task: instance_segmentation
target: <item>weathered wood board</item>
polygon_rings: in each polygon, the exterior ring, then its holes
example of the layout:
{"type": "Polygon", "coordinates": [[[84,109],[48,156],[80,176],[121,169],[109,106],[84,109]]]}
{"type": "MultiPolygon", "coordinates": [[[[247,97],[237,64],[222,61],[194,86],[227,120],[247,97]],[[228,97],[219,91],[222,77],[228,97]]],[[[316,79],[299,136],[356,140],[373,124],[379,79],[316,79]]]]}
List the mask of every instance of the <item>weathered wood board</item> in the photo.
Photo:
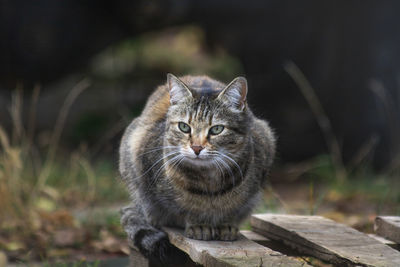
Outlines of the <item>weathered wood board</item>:
{"type": "Polygon", "coordinates": [[[288,257],[280,253],[258,244],[246,238],[240,234],[239,239],[233,242],[221,241],[203,241],[186,238],[180,230],[168,228],[165,229],[169,236],[170,242],[177,247],[188,254],[193,261],[207,267],[228,267],[236,266],[240,267],[263,266],[309,266],[305,262],[288,257]]]}
{"type": "Polygon", "coordinates": [[[271,240],[265,237],[264,236],[249,230],[241,230],[240,233],[245,237],[248,239],[257,243],[264,246],[268,245],[271,241],[271,240]]]}
{"type": "MultiPolygon", "coordinates": [[[[290,257],[302,257],[306,255],[300,253],[292,248],[286,245],[279,241],[274,240],[267,238],[264,236],[249,230],[241,230],[240,233],[250,240],[256,242],[256,243],[269,248],[273,250],[281,253],[290,257]]],[[[307,257],[310,258],[310,256],[307,257]]],[[[315,260],[315,258],[312,259],[315,260]]]]}
{"type": "Polygon", "coordinates": [[[400,217],[398,216],[380,216],[375,219],[375,231],[378,235],[395,242],[400,245],[400,217]]]}
{"type": "Polygon", "coordinates": [[[256,214],[251,217],[251,224],[254,231],[274,240],[279,240],[303,253],[319,258],[340,266],[352,266],[356,265],[363,266],[400,266],[400,252],[389,247],[372,238],[349,227],[319,216],[306,216],[286,215],[264,214],[256,214]]]}
{"type": "Polygon", "coordinates": [[[400,244],[398,244],[381,236],[374,234],[368,234],[368,236],[369,236],[384,244],[389,246],[397,250],[400,250],[400,244]]]}

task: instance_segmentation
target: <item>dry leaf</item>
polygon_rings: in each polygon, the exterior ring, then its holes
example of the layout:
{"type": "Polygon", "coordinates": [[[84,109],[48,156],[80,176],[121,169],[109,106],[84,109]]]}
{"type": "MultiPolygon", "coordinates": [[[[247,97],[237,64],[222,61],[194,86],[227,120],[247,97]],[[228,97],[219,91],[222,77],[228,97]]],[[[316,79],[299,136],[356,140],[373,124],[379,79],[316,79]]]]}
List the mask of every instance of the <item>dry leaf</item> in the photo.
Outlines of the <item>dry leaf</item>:
{"type": "Polygon", "coordinates": [[[128,255],[129,253],[129,247],[125,244],[112,235],[111,233],[105,230],[101,230],[100,235],[100,241],[93,241],[91,244],[96,250],[101,251],[105,251],[111,253],[121,253],[121,252],[128,255]]]}
{"type": "Polygon", "coordinates": [[[39,214],[44,224],[49,224],[55,228],[71,227],[75,226],[76,224],[74,217],[67,211],[63,210],[56,210],[58,211],[51,212],[41,211],[39,214]]]}
{"type": "Polygon", "coordinates": [[[69,229],[64,229],[55,231],[53,238],[53,242],[55,246],[62,247],[66,247],[75,245],[84,241],[85,235],[84,237],[84,232],[78,229],[75,229],[71,228],[69,229]]]}

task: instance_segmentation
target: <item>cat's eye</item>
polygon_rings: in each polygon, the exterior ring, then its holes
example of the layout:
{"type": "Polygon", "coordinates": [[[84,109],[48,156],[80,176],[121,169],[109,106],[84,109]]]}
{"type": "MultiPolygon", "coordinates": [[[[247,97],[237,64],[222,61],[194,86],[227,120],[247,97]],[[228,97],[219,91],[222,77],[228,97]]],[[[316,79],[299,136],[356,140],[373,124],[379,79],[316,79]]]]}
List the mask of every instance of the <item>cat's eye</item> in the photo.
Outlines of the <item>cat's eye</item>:
{"type": "Polygon", "coordinates": [[[189,125],[183,122],[179,122],[178,125],[179,129],[183,132],[186,133],[190,133],[191,129],[189,125]]]}
{"type": "Polygon", "coordinates": [[[222,125],[216,125],[212,127],[211,127],[209,131],[210,134],[213,135],[217,135],[221,133],[224,129],[224,126],[222,125]]]}

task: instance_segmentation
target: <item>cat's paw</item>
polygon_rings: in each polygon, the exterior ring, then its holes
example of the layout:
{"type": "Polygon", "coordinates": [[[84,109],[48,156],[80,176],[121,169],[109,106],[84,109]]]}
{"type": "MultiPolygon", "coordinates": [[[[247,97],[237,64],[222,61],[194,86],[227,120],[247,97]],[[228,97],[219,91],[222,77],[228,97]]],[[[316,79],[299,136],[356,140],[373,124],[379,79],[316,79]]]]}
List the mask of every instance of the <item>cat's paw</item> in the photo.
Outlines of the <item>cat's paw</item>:
{"type": "Polygon", "coordinates": [[[200,240],[212,240],[215,233],[214,234],[214,230],[211,226],[207,225],[190,225],[185,228],[185,236],[189,238],[200,240]]]}
{"type": "Polygon", "coordinates": [[[238,233],[238,229],[236,226],[226,225],[222,225],[214,227],[207,225],[191,225],[186,227],[185,232],[185,236],[189,238],[200,240],[214,240],[229,241],[233,241],[237,239],[238,233]]]}
{"type": "Polygon", "coordinates": [[[238,229],[236,226],[226,225],[220,225],[215,228],[215,233],[214,240],[229,241],[233,241],[237,239],[238,235],[238,229]]]}

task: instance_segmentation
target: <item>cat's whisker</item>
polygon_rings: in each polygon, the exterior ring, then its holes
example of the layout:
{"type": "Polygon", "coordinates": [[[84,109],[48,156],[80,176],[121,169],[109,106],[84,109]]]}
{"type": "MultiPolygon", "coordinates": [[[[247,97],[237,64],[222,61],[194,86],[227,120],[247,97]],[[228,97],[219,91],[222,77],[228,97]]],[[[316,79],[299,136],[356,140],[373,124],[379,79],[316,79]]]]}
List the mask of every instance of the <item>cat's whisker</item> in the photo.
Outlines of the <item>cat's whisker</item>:
{"type": "Polygon", "coordinates": [[[138,158],[143,156],[144,155],[157,151],[158,151],[170,148],[179,148],[179,146],[159,146],[161,147],[157,147],[149,150],[141,154],[137,155],[138,158]]]}
{"type": "Polygon", "coordinates": [[[182,156],[179,154],[177,155],[176,155],[171,158],[166,160],[160,167],[155,174],[153,179],[157,179],[158,176],[161,172],[162,171],[167,169],[163,167],[167,166],[166,165],[172,162],[172,163],[176,160],[180,158],[182,156]]]}
{"type": "Polygon", "coordinates": [[[216,160],[220,162],[225,168],[229,173],[232,180],[233,187],[235,184],[235,178],[233,173],[228,163],[227,163],[222,159],[224,158],[220,158],[216,157],[216,160]]]}
{"type": "Polygon", "coordinates": [[[235,160],[221,152],[217,151],[213,151],[215,152],[219,155],[229,160],[236,166],[240,173],[242,180],[243,178],[243,174],[241,169],[239,165],[235,160]]]}
{"type": "Polygon", "coordinates": [[[176,155],[170,159],[167,159],[160,167],[154,176],[154,178],[152,179],[157,180],[159,176],[159,174],[160,174],[162,170],[166,170],[165,166],[168,164],[170,164],[172,166],[174,163],[184,157],[180,154],[179,154],[177,155],[176,155]]]}
{"type": "Polygon", "coordinates": [[[215,163],[215,164],[217,167],[220,173],[221,181],[220,179],[221,189],[223,184],[223,180],[222,178],[224,177],[224,173],[222,168],[216,159],[213,159],[212,162],[215,163]]]}
{"type": "Polygon", "coordinates": [[[173,177],[173,176],[176,172],[177,171],[180,164],[181,164],[185,157],[183,155],[181,158],[177,160],[173,163],[172,162],[171,167],[174,171],[173,173],[168,176],[172,177],[173,177]]]}
{"type": "Polygon", "coordinates": [[[137,179],[142,177],[148,173],[152,168],[156,166],[159,162],[172,155],[180,153],[178,151],[174,151],[167,154],[168,155],[163,155],[163,157],[162,157],[158,160],[148,169],[141,175],[136,177],[133,177],[133,179],[137,179]]]}
{"type": "Polygon", "coordinates": [[[180,164],[184,159],[184,156],[180,155],[175,156],[172,160],[171,158],[172,163],[170,165],[172,170],[173,168],[174,172],[172,174],[168,174],[169,177],[173,177],[173,176],[176,172],[180,164]]]}
{"type": "MultiPolygon", "coordinates": [[[[165,162],[163,166],[164,166],[168,164],[170,168],[174,170],[176,165],[178,165],[176,164],[184,159],[184,156],[180,155],[178,155],[169,160],[165,162]]],[[[170,169],[164,168],[165,170],[169,172],[171,170],[170,169]]],[[[169,173],[168,173],[168,176],[173,176],[169,173]]]]}
{"type": "Polygon", "coordinates": [[[222,179],[223,175],[224,174],[222,169],[221,168],[221,167],[216,159],[212,159],[212,162],[215,163],[215,164],[218,169],[222,179]]]}
{"type": "MultiPolygon", "coordinates": [[[[177,155],[173,156],[172,158],[167,160],[167,161],[163,163],[152,178],[152,182],[149,184],[148,189],[148,190],[155,184],[159,177],[159,175],[164,168],[165,165],[169,163],[167,162],[173,161],[183,156],[180,154],[177,155]]],[[[162,158],[163,159],[167,158],[167,156],[162,158]]],[[[175,152],[173,153],[177,153],[179,152],[175,152]]],[[[170,157],[170,154],[169,155],[170,157]]]]}

